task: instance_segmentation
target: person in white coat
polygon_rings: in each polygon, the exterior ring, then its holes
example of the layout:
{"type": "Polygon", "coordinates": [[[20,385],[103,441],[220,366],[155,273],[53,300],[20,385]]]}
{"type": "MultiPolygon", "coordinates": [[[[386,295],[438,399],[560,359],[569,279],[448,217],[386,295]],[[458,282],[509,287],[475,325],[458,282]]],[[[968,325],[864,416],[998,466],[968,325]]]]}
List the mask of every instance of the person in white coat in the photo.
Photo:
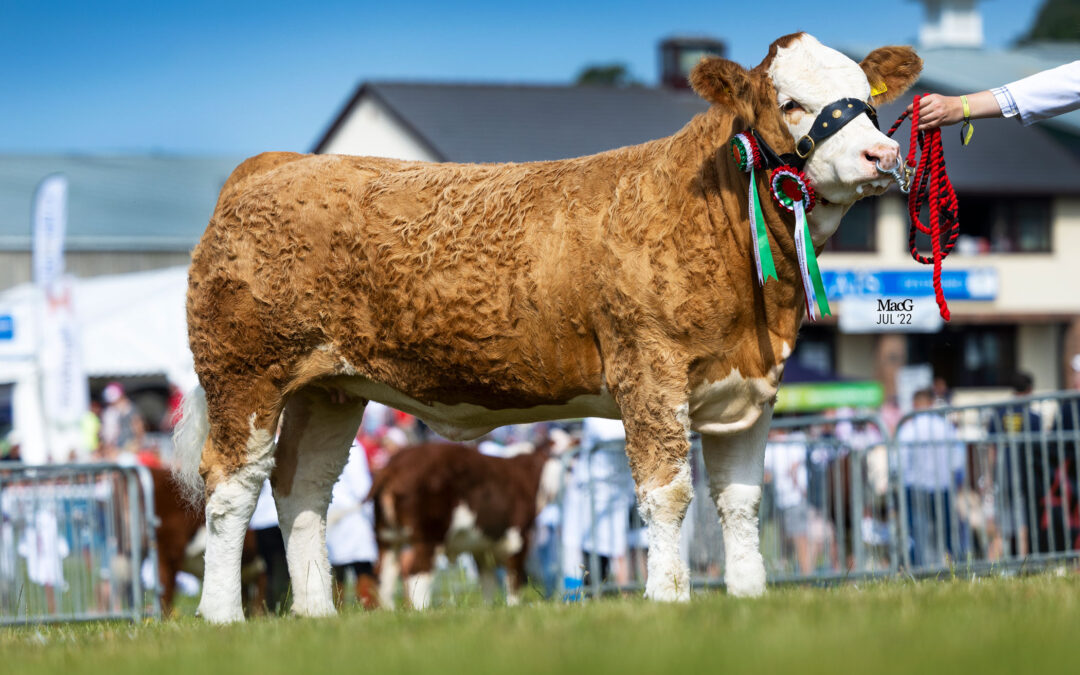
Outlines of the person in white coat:
{"type": "Polygon", "coordinates": [[[580,568],[589,564],[590,554],[596,554],[600,567],[596,572],[602,581],[613,572],[616,583],[625,583],[629,576],[627,560],[630,511],[634,504],[634,489],[625,452],[608,444],[625,442],[625,431],[620,420],[588,418],[584,422],[582,432],[583,454],[575,464],[572,476],[566,487],[563,541],[564,549],[564,571],[567,579],[584,576],[580,568]],[[599,445],[609,448],[596,450],[599,445]]]}
{"type": "Polygon", "coordinates": [[[342,594],[347,573],[351,569],[356,575],[356,599],[366,610],[377,607],[377,586],[374,569],[374,564],[377,558],[377,547],[374,530],[374,504],[365,501],[372,485],[372,478],[365,450],[358,442],[354,442],[346,465],[332,492],[332,500],[328,510],[326,540],[329,558],[337,584],[336,591],[338,604],[343,600],[342,594]]]}
{"type": "Polygon", "coordinates": [[[1008,118],[1015,117],[1026,126],[1045,119],[1080,109],[1080,61],[1074,61],[993,89],[960,96],[946,96],[938,94],[928,94],[920,99],[920,129],[930,129],[972,119],[1002,117],[1008,118]]]}

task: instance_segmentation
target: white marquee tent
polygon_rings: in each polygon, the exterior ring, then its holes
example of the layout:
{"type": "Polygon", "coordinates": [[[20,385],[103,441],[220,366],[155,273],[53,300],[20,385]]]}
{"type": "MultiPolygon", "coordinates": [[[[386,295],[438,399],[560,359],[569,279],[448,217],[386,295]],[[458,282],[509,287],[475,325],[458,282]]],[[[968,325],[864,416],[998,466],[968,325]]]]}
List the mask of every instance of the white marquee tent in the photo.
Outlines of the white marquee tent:
{"type": "MultiPolygon", "coordinates": [[[[88,377],[124,377],[154,375],[164,376],[185,391],[197,384],[187,343],[185,305],[187,267],[175,268],[74,280],[73,301],[81,338],[84,371],[88,377]]],[[[38,351],[41,341],[38,323],[44,298],[40,288],[28,283],[0,292],[0,318],[6,317],[10,329],[0,334],[0,383],[13,385],[13,411],[14,425],[21,438],[23,455],[28,461],[44,461],[46,457],[38,351]]]]}

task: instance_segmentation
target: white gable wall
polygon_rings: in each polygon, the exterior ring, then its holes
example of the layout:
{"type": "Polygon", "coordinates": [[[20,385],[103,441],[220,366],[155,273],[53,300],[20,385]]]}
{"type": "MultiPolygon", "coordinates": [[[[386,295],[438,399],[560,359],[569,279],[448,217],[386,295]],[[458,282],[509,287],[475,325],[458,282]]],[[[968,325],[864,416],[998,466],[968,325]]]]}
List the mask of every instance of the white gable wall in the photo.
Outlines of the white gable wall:
{"type": "Polygon", "coordinates": [[[436,161],[436,157],[419,142],[411,132],[407,130],[385,106],[371,96],[364,96],[353,108],[343,123],[322,150],[323,153],[386,157],[407,160],[436,161]]]}

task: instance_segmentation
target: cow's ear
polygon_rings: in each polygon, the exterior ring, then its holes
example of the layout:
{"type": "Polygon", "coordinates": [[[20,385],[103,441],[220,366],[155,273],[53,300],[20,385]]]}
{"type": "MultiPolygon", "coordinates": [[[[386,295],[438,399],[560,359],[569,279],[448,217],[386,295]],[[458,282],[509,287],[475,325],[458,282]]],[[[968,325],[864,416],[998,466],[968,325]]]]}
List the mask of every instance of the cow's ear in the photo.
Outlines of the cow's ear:
{"type": "Polygon", "coordinates": [[[753,122],[753,94],[750,73],[737,63],[718,57],[708,56],[701,59],[690,73],[689,80],[692,87],[697,94],[710,103],[728,108],[748,122],[753,122]]]}
{"type": "Polygon", "coordinates": [[[900,96],[915,83],[922,69],[922,60],[910,46],[887,46],[876,49],[866,56],[860,64],[870,84],[874,104],[878,105],[891,102],[900,96]]]}

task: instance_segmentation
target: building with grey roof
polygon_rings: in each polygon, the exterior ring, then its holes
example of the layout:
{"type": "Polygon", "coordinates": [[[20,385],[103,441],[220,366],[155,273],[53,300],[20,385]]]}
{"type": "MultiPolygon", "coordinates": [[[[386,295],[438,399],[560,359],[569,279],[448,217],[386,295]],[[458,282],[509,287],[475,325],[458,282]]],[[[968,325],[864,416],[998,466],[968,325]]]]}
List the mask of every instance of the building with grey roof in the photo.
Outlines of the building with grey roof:
{"type": "MultiPolygon", "coordinates": [[[[943,139],[949,174],[960,196],[962,240],[944,267],[958,278],[950,303],[954,319],[945,327],[934,321],[936,306],[926,293],[932,269],[916,264],[909,256],[906,205],[898,191],[853,206],[822,258],[836,317],[805,328],[796,357],[806,366],[857,378],[876,376],[893,395],[898,367],[924,362],[956,388],[976,396],[1007,381],[1016,369],[1031,371],[1040,390],[1064,386],[1066,357],[1080,350],[1080,296],[1060,289],[1080,287],[1080,271],[1068,254],[1080,248],[1080,112],[1044,124],[1025,128],[1015,120],[979,120],[972,145],[960,147],[959,128],[944,129],[943,139]],[[876,311],[859,302],[857,281],[872,293],[901,293],[914,285],[923,319],[903,328],[873,325],[876,311]]],[[[684,87],[619,87],[425,83],[376,81],[359,84],[317,143],[314,152],[386,156],[412,160],[467,162],[531,161],[573,157],[671,135],[707,106],[684,87]]],[[[966,93],[997,86],[1078,56],[1080,45],[1035,46],[999,51],[981,49],[981,22],[964,13],[977,11],[977,2],[936,0],[941,24],[923,28],[936,46],[918,49],[925,62],[924,75],[911,94],[879,111],[882,127],[886,130],[916,93],[966,93]]],[[[844,50],[857,60],[870,50],[850,46],[844,50]]],[[[905,125],[898,139],[905,148],[910,128],[905,125]]]]}
{"type": "Polygon", "coordinates": [[[68,272],[81,277],[162,268],[189,263],[190,252],[206,227],[220,189],[230,172],[243,158],[231,157],[33,155],[0,155],[0,290],[31,280],[31,204],[37,184],[50,173],[64,173],[69,179],[66,261],[68,272]]]}

